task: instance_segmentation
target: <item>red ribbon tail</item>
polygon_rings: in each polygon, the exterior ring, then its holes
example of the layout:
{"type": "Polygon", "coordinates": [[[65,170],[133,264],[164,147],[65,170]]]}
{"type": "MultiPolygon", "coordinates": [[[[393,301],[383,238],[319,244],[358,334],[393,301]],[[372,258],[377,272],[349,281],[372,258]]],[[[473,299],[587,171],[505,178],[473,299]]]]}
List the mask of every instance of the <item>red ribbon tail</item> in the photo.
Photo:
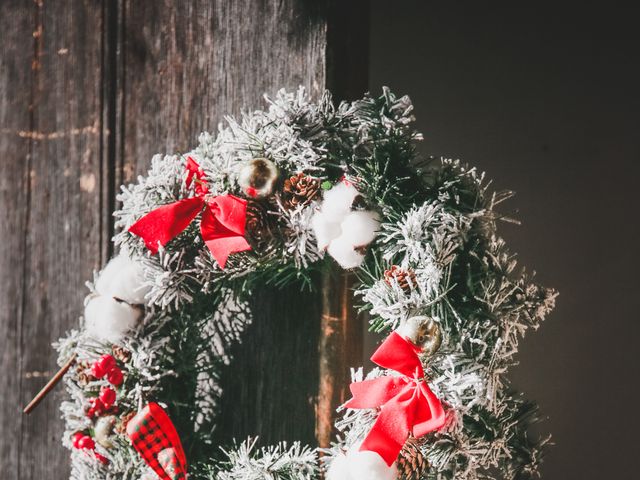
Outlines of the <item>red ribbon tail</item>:
{"type": "Polygon", "coordinates": [[[373,451],[379,454],[390,467],[395,462],[411,430],[412,417],[410,419],[410,410],[398,398],[394,398],[383,406],[381,411],[373,426],[359,449],[373,451]]]}
{"type": "Polygon", "coordinates": [[[419,404],[420,408],[415,413],[415,420],[413,428],[413,435],[416,437],[421,437],[432,431],[439,429],[445,424],[446,418],[445,412],[440,400],[436,396],[425,382],[421,382],[419,388],[424,401],[419,404]]]}
{"type": "Polygon", "coordinates": [[[154,254],[158,251],[159,245],[165,246],[170,241],[187,228],[192,221],[202,209],[204,202],[203,197],[193,197],[159,207],[153,210],[141,218],[130,227],[129,231],[143,239],[148,249],[154,254]]]}

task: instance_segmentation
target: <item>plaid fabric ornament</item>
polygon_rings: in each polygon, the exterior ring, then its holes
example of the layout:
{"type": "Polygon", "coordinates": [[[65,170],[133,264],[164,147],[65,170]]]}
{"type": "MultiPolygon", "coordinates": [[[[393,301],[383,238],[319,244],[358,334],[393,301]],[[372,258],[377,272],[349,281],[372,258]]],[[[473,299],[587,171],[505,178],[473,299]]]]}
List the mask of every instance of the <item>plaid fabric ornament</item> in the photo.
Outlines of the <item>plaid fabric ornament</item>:
{"type": "Polygon", "coordinates": [[[127,434],[136,450],[146,462],[162,480],[185,480],[187,467],[185,454],[175,427],[166,413],[157,403],[150,403],[145,407],[132,419],[128,423],[126,428],[127,434]]]}

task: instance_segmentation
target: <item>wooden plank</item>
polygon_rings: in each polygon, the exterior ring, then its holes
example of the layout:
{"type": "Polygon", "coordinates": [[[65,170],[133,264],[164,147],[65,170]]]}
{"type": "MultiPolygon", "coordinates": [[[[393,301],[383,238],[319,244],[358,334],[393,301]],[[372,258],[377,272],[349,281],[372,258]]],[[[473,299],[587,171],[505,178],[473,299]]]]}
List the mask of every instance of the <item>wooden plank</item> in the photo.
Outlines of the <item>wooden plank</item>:
{"type": "Polygon", "coordinates": [[[32,11],[25,6],[30,2],[22,0],[13,0],[0,3],[0,29],[3,33],[3,40],[0,44],[0,178],[0,268],[0,359],[0,393],[0,428],[3,433],[0,437],[0,460],[5,478],[15,480],[20,479],[19,454],[21,432],[20,401],[20,388],[22,381],[20,355],[20,320],[22,316],[25,248],[24,239],[28,210],[20,206],[28,204],[29,140],[26,133],[30,131],[30,86],[32,49],[25,48],[16,51],[16,45],[31,44],[32,11]]]}
{"type": "Polygon", "coordinates": [[[59,388],[29,416],[21,416],[20,410],[46,382],[48,373],[56,370],[55,353],[49,344],[77,323],[86,289],[84,283],[101,263],[101,246],[106,240],[101,227],[101,61],[102,8],[99,2],[76,0],[62,3],[24,0],[2,3],[3,48],[0,88],[2,93],[0,150],[3,204],[0,235],[1,255],[0,296],[3,307],[0,321],[3,370],[10,375],[3,375],[1,410],[3,434],[0,438],[0,459],[5,477],[20,479],[68,477],[68,453],[60,444],[62,428],[58,406],[65,395],[59,388]]]}
{"type": "Polygon", "coordinates": [[[320,331],[318,323],[322,305],[318,290],[314,292],[300,291],[300,286],[292,285],[282,290],[267,288],[259,290],[252,299],[251,306],[254,316],[252,324],[245,333],[241,344],[232,349],[233,360],[230,366],[224,370],[221,380],[225,392],[220,405],[221,413],[217,443],[229,445],[235,439],[241,440],[249,436],[259,436],[260,445],[274,444],[280,441],[301,441],[308,444],[315,444],[315,410],[318,379],[318,344],[320,331]]]}
{"type": "Polygon", "coordinates": [[[161,152],[185,152],[196,144],[198,134],[204,130],[215,131],[225,115],[239,114],[242,109],[264,107],[263,93],[274,94],[280,88],[294,89],[303,84],[315,96],[325,87],[325,21],[323,2],[309,2],[298,0],[255,1],[249,0],[201,0],[189,2],[140,2],[125,0],[123,50],[124,62],[122,126],[123,140],[120,156],[124,173],[123,181],[130,181],[146,170],[152,155],[161,152]]]}

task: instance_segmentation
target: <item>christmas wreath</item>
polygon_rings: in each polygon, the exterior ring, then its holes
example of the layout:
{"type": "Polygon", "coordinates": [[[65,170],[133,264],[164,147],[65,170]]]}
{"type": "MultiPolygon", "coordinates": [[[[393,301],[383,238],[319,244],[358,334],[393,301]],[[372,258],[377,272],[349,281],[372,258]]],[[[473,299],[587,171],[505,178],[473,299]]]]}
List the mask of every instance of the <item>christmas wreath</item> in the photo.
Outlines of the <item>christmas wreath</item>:
{"type": "Polygon", "coordinates": [[[513,392],[504,376],[525,330],[536,327],[553,307],[555,292],[532,283],[496,232],[497,206],[511,194],[492,192],[484,175],[458,161],[421,157],[414,146],[421,137],[412,127],[412,105],[407,97],[398,98],[385,88],[382,95],[334,105],[328,93],[314,103],[303,92],[279,92],[266,109],[229,119],[216,135],[202,133],[197,148],[183,155],[154,156],[149,174],[121,190],[114,242],[120,251],[90,283],[81,325],[56,344],[70,398],[61,406],[66,425],[63,442],[72,452],[72,479],[176,479],[191,478],[230,480],[271,479],[315,479],[324,474],[329,480],[526,478],[536,474],[545,438],[530,438],[528,428],[536,419],[536,407],[513,392]],[[227,353],[252,318],[247,299],[259,284],[312,286],[312,272],[335,263],[358,274],[355,295],[373,330],[386,336],[371,359],[377,366],[365,376],[362,369],[353,371],[352,398],[342,407],[337,426],[341,434],[332,447],[320,452],[296,443],[257,448],[255,438],[235,445],[214,445],[213,436],[220,390],[216,380],[220,368],[232,360],[227,353]]]}

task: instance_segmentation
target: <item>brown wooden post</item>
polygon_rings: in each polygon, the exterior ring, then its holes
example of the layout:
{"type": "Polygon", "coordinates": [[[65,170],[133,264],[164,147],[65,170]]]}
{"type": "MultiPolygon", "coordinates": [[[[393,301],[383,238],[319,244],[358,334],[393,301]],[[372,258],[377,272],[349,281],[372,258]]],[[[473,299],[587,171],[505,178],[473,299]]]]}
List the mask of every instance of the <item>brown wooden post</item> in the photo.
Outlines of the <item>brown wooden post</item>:
{"type": "MultiPolygon", "coordinates": [[[[0,336],[0,427],[0,465],[7,480],[50,478],[61,479],[68,475],[68,453],[59,445],[62,426],[58,409],[65,392],[58,388],[28,418],[19,411],[57,369],[50,343],[76,324],[86,292],[84,283],[111,253],[112,218],[117,187],[145,172],[154,153],[183,152],[195,146],[200,130],[214,131],[224,115],[264,106],[262,94],[303,85],[316,97],[328,86],[341,98],[359,96],[366,88],[367,7],[363,1],[328,4],[326,0],[214,0],[137,2],[132,0],[71,0],[65,3],[46,0],[7,0],[0,3],[0,28],[3,33],[0,60],[0,336]]],[[[265,440],[298,439],[313,443],[316,432],[325,446],[334,407],[343,400],[349,365],[360,365],[359,324],[349,312],[349,279],[336,271],[316,282],[323,290],[301,294],[295,287],[284,292],[267,289],[258,293],[254,302],[260,313],[222,386],[228,391],[222,401],[221,439],[259,433],[265,440]],[[340,335],[328,335],[327,321],[340,335]]]]}

